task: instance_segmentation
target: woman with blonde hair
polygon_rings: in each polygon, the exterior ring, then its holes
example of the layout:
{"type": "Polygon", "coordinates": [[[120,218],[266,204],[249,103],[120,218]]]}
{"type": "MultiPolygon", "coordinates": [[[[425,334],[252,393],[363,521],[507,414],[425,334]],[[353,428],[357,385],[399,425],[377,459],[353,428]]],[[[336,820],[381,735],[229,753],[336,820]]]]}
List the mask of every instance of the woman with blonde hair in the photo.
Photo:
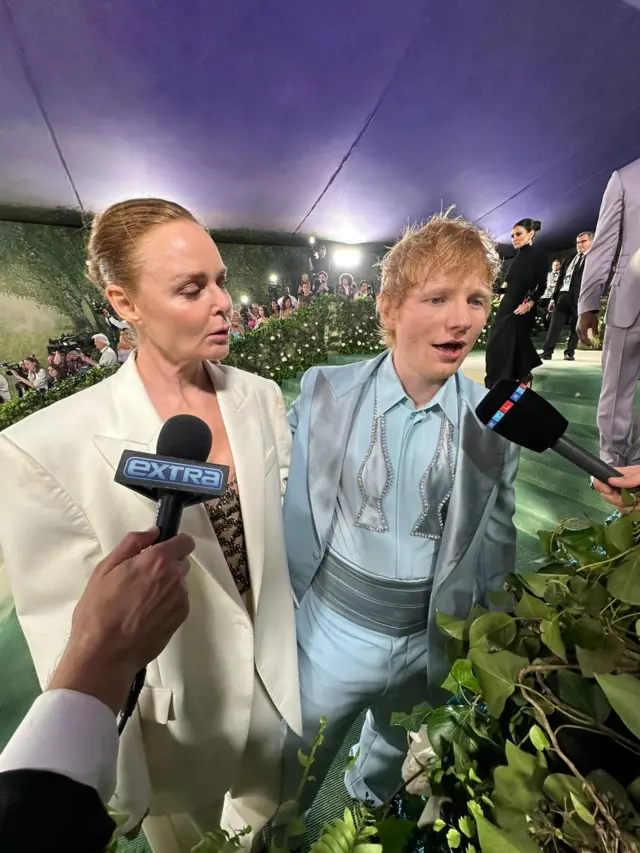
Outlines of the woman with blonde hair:
{"type": "Polygon", "coordinates": [[[123,364],[128,358],[137,345],[135,333],[132,329],[124,329],[120,332],[117,352],[118,362],[123,364]]]}
{"type": "Polygon", "coordinates": [[[0,468],[4,476],[0,498],[0,545],[19,618],[43,687],[67,639],[72,612],[95,565],[130,531],[153,526],[156,504],[113,481],[123,450],[154,453],[161,426],[172,416],[186,412],[205,421],[214,436],[209,461],[230,468],[228,487],[220,498],[184,510],[181,528],[197,542],[186,579],[191,605],[190,616],[149,670],[139,703],[120,740],[117,786],[111,805],[128,818],[121,832],[136,831],[141,822],[154,853],[185,853],[220,823],[234,830],[250,824],[255,832],[270,818],[279,802],[282,723],[301,728],[293,606],[283,540],[281,498],[288,471],[291,440],[281,391],[274,382],[221,364],[229,351],[231,301],[225,286],[226,270],[214,241],[192,214],[178,204],[158,199],[137,199],[115,204],[93,220],[88,248],[88,273],[118,315],[135,329],[139,347],[115,375],[12,426],[0,435],[0,468]]]}

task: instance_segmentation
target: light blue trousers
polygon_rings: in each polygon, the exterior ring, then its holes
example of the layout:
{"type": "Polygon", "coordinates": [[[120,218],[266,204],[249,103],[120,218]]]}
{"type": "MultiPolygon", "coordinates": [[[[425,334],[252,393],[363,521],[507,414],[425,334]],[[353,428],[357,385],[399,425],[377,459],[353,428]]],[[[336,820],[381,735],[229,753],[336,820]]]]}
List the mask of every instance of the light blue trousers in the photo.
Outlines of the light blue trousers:
{"type": "Polygon", "coordinates": [[[303,739],[289,732],[286,745],[283,773],[283,799],[294,799],[302,773],[296,752],[301,748],[307,753],[317,733],[320,716],[328,718],[324,742],[318,751],[312,773],[316,780],[305,788],[301,804],[301,813],[309,809],[334,759],[354,721],[366,710],[366,717],[359,741],[357,762],[346,772],[345,783],[349,794],[356,799],[378,805],[392,796],[401,783],[400,771],[408,750],[407,735],[405,729],[389,725],[392,712],[410,712],[414,706],[425,700],[427,693],[426,654],[426,631],[403,638],[395,638],[359,627],[329,608],[310,589],[303,599],[297,612],[297,623],[303,728],[303,739]]]}

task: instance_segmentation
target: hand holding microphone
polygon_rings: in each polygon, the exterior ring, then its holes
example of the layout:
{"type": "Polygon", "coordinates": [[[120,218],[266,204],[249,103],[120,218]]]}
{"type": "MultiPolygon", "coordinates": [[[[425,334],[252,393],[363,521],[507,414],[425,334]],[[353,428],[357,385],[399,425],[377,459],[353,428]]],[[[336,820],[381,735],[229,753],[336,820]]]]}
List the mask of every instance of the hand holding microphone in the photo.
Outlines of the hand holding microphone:
{"type": "Polygon", "coordinates": [[[182,533],[165,543],[158,543],[159,530],[155,527],[148,531],[128,534],[118,546],[98,564],[74,610],[69,642],[47,689],[67,689],[93,696],[101,701],[117,714],[123,704],[135,673],[160,654],[173,634],[186,618],[189,610],[187,593],[183,580],[188,565],[187,558],[195,546],[191,538],[182,533]]]}
{"type": "Polygon", "coordinates": [[[499,380],[476,407],[476,415],[483,424],[508,440],[522,447],[538,452],[550,449],[559,454],[594,478],[604,483],[620,476],[620,472],[575,443],[565,435],[568,425],[567,419],[545,399],[526,386],[512,380],[499,380]]]}
{"type": "Polygon", "coordinates": [[[622,512],[630,512],[635,507],[624,507],[622,501],[622,497],[619,490],[623,489],[630,490],[636,490],[640,488],[640,466],[620,467],[617,477],[613,477],[607,482],[602,482],[594,478],[593,483],[594,488],[602,495],[603,499],[622,512]]]}

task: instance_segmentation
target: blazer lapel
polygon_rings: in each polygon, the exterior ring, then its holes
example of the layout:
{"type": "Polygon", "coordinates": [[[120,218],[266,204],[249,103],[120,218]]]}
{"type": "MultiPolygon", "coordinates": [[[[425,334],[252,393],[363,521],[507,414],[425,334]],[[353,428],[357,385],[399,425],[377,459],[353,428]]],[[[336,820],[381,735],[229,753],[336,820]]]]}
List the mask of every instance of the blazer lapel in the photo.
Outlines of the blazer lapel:
{"type": "Polygon", "coordinates": [[[263,436],[258,414],[260,410],[254,391],[247,389],[246,393],[240,394],[237,388],[230,387],[225,369],[218,365],[207,365],[214,385],[233,457],[239,492],[254,608],[257,608],[263,576],[265,550],[265,460],[263,436]]]}
{"type": "Polygon", "coordinates": [[[454,569],[463,559],[476,533],[482,530],[484,516],[487,510],[491,493],[495,485],[504,454],[503,442],[480,424],[466,399],[460,397],[459,438],[454,483],[437,563],[434,584],[434,596],[454,569]]]}
{"type": "MultiPolygon", "coordinates": [[[[135,365],[135,354],[132,355],[114,377],[112,409],[116,414],[115,426],[110,435],[93,435],[94,443],[102,455],[115,472],[123,452],[128,449],[155,454],[159,434],[162,423],[146,392],[135,365]]],[[[191,558],[221,585],[238,606],[244,607],[241,600],[219,544],[213,532],[207,512],[202,504],[184,509],[180,530],[194,538],[196,546],[191,558]]],[[[154,522],[156,506],[152,501],[122,486],[123,497],[131,508],[129,517],[132,527],[148,528],[154,522]]],[[[234,449],[233,427],[227,427],[234,459],[241,453],[241,448],[234,449]]],[[[210,371],[216,385],[214,368],[210,371]]],[[[227,426],[227,420],[223,410],[223,417],[227,426]]],[[[226,396],[223,389],[220,396],[226,396]]],[[[232,414],[230,420],[235,421],[232,414]]]]}
{"type": "Polygon", "coordinates": [[[345,388],[335,388],[326,374],[320,369],[317,375],[310,408],[308,440],[308,468],[307,473],[310,503],[319,547],[323,548],[334,516],[335,506],[347,443],[357,406],[363,394],[366,382],[386,354],[355,366],[355,374],[345,388]]]}

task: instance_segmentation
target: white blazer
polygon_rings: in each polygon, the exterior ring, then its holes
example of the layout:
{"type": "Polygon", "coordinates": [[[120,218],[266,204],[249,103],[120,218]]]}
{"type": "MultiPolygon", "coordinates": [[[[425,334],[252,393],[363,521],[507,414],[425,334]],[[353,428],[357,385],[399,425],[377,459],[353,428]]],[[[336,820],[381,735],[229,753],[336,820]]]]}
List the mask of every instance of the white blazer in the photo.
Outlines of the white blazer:
{"type": "MultiPolygon", "coordinates": [[[[152,814],[192,813],[222,798],[233,784],[248,741],[256,672],[274,707],[273,714],[298,732],[301,727],[294,612],[283,539],[281,497],[288,472],[291,441],[282,395],[276,383],[234,368],[209,364],[237,471],[255,613],[253,621],[245,609],[202,504],[185,510],[181,528],[197,542],[187,579],[191,607],[190,616],[149,670],[137,712],[128,724],[120,746],[117,793],[112,805],[131,816],[128,827],[141,818],[150,805],[152,814]]],[[[161,424],[138,374],[134,356],[114,376],[33,415],[0,433],[0,545],[17,612],[42,686],[46,684],[65,645],[73,610],[95,565],[130,531],[148,529],[154,522],[155,504],[113,481],[115,470],[124,449],[154,452],[161,424]]]]}

